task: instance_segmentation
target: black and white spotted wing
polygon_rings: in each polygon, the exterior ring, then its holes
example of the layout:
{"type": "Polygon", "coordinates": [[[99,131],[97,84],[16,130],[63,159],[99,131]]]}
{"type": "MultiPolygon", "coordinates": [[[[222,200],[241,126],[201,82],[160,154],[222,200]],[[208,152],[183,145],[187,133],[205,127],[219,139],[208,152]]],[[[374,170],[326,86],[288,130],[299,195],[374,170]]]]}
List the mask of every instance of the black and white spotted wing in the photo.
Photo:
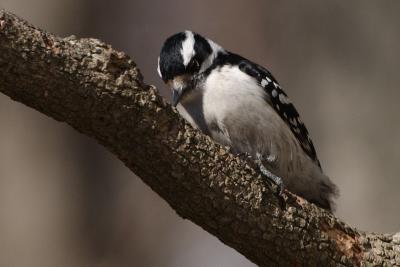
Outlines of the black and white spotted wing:
{"type": "Polygon", "coordinates": [[[301,119],[299,114],[288,98],[286,93],[281,88],[276,80],[269,71],[262,67],[243,58],[239,64],[239,69],[251,76],[255,78],[268,94],[270,98],[271,104],[275,110],[286,123],[298,140],[302,148],[310,158],[316,162],[320,166],[312,140],[310,139],[308,131],[301,119]]]}

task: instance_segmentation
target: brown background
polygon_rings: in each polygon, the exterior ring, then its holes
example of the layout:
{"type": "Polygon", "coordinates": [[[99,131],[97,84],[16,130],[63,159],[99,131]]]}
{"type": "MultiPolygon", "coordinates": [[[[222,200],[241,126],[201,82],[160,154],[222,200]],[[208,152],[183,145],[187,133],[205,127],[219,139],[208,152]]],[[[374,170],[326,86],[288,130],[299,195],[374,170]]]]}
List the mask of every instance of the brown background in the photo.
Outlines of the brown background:
{"type": "MultiPolygon", "coordinates": [[[[0,7],[14,12],[40,27],[62,36],[74,34],[80,37],[94,37],[99,38],[128,53],[140,66],[147,82],[157,85],[165,96],[169,94],[156,75],[157,56],[163,40],[175,32],[190,29],[208,36],[221,45],[269,68],[295,103],[311,133],[324,169],[338,185],[341,191],[337,215],[349,223],[364,230],[392,232],[400,230],[399,195],[400,152],[399,87],[400,51],[400,2],[395,0],[375,1],[310,1],[177,1],[150,0],[146,1],[62,0],[0,0],[0,7]]],[[[178,217],[173,210],[108,152],[90,139],[75,132],[66,125],[56,122],[1,95],[0,106],[0,266],[36,267],[71,266],[254,266],[242,256],[193,224],[178,217]]]]}

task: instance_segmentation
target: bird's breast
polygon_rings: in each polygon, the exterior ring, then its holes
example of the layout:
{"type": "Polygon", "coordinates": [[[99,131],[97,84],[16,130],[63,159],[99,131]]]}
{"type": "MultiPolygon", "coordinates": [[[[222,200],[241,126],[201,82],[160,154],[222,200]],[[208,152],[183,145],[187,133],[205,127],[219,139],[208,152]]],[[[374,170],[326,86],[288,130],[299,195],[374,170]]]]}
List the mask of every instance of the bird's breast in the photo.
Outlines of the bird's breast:
{"type": "Polygon", "coordinates": [[[233,151],[240,153],[248,153],[252,155],[259,153],[276,156],[280,158],[284,157],[288,158],[297,153],[299,148],[293,135],[288,127],[269,103],[267,95],[264,90],[255,79],[233,66],[225,66],[211,72],[202,85],[202,87],[196,89],[183,99],[178,109],[182,116],[194,126],[210,136],[218,143],[232,147],[233,151]]]}

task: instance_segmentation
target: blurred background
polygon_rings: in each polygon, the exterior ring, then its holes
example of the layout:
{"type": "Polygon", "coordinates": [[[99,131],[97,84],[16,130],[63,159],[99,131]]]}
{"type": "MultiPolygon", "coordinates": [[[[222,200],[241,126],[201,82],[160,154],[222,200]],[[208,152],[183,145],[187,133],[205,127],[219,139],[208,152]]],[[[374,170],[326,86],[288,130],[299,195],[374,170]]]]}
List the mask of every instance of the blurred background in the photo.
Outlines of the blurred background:
{"type": "MultiPolygon", "coordinates": [[[[165,96],[170,96],[156,74],[157,57],[163,41],[171,34],[188,29],[204,34],[231,51],[236,52],[270,69],[292,99],[310,131],[325,172],[338,184],[341,194],[337,202],[337,215],[350,224],[363,230],[385,232],[400,231],[399,203],[400,141],[399,99],[400,69],[400,22],[399,18],[400,2],[395,0],[377,1],[352,0],[252,1],[114,0],[0,0],[0,6],[19,15],[35,25],[61,36],[95,37],[113,45],[116,49],[126,51],[140,67],[147,83],[155,84],[165,96]]],[[[254,266],[248,260],[189,221],[179,218],[171,208],[111,154],[92,140],[59,123],[0,94],[0,266],[8,267],[87,266],[195,266],[254,266]]]]}

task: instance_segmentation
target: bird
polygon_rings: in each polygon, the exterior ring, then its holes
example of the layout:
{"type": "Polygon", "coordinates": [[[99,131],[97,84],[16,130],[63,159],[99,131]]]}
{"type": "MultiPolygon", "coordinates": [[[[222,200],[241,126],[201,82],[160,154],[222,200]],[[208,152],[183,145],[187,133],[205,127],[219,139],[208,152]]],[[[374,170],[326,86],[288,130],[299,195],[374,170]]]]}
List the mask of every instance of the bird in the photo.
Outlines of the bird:
{"type": "Polygon", "coordinates": [[[176,107],[180,115],[193,126],[212,138],[216,142],[231,149],[232,153],[240,155],[246,155],[253,160],[265,176],[277,184],[317,205],[326,210],[333,212],[335,205],[334,200],[338,194],[338,188],[323,171],[310,135],[298,112],[278,82],[267,69],[239,55],[225,49],[213,41],[193,31],[187,30],[172,35],[166,39],[162,46],[158,61],[157,71],[162,80],[172,90],[172,105],[176,107]]]}

